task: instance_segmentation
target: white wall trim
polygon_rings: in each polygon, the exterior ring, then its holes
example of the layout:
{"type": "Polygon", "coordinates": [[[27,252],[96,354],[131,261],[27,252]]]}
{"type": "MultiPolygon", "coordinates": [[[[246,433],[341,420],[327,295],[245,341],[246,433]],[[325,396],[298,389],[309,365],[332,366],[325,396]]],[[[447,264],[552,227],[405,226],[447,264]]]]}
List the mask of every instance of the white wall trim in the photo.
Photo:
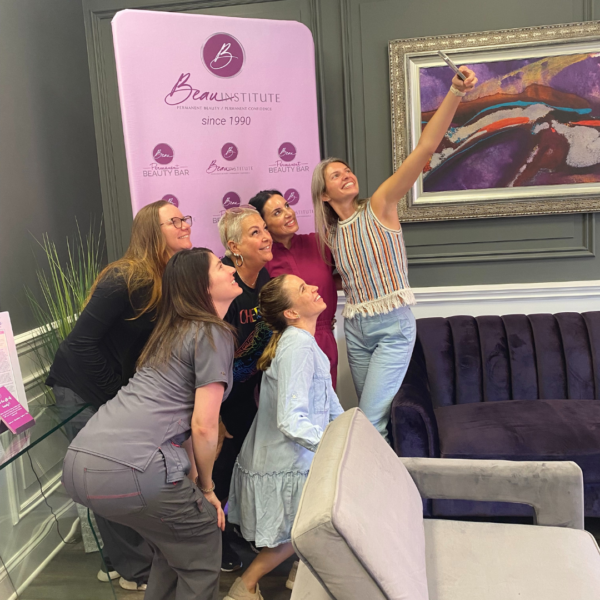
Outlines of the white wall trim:
{"type": "MultiPolygon", "coordinates": [[[[600,309],[600,280],[590,281],[558,282],[512,284],[412,288],[418,304],[412,309],[417,318],[435,316],[444,317],[461,314],[476,316],[487,314],[516,314],[568,312],[583,312],[600,309]]],[[[338,292],[338,307],[343,307],[345,300],[344,292],[338,292]]]]}
{"type": "MultiPolygon", "coordinates": [[[[437,317],[447,317],[459,315],[469,315],[473,316],[571,312],[583,312],[600,310],[600,280],[587,281],[556,282],[537,283],[413,288],[417,303],[412,309],[416,318],[437,317]]],[[[357,400],[347,360],[342,311],[345,304],[344,292],[338,292],[337,320],[335,334],[339,350],[338,377],[337,393],[344,408],[349,408],[357,405],[357,400]]]]}
{"type": "Polygon", "coordinates": [[[501,300],[508,302],[516,300],[580,300],[592,297],[600,299],[600,280],[596,281],[543,283],[490,285],[419,288],[413,289],[419,304],[427,304],[465,301],[494,302],[501,300]]]}
{"type": "MultiPolygon", "coordinates": [[[[8,579],[8,573],[15,571],[20,563],[30,558],[37,548],[44,542],[46,537],[54,532],[58,538],[58,535],[55,529],[56,522],[51,514],[39,529],[37,535],[29,540],[28,544],[21,548],[17,554],[7,561],[6,568],[0,567],[0,589],[1,591],[8,579]]],[[[34,580],[64,546],[65,542],[69,542],[75,534],[79,525],[79,519],[76,515],[67,534],[53,549],[18,588],[5,600],[17,600],[23,592],[34,580]]],[[[69,501],[62,506],[59,510],[55,511],[58,519],[73,509],[75,505],[73,501],[69,501]]]]}

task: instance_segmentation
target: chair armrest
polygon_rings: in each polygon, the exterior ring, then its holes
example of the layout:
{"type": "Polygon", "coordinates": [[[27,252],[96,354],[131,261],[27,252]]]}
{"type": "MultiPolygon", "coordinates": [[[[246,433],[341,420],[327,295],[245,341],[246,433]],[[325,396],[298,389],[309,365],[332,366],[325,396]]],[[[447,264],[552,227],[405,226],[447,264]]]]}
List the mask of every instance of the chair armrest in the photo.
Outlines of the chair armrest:
{"type": "Polygon", "coordinates": [[[536,524],[584,529],[583,476],[577,463],[565,461],[555,462],[453,459],[401,458],[423,497],[434,499],[458,499],[478,501],[499,501],[528,504],[534,508],[536,524]]]}
{"type": "Polygon", "coordinates": [[[424,355],[418,337],[412,357],[402,385],[392,402],[391,415],[393,448],[398,456],[440,457],[437,422],[433,408],[428,382],[428,378],[424,355]]]}

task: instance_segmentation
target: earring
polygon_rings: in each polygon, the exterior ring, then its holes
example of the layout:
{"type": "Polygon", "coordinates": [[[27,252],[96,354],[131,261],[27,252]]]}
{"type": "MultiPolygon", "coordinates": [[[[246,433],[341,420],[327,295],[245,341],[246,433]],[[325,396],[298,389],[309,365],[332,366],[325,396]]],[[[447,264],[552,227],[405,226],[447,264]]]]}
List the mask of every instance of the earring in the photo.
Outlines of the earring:
{"type": "Polygon", "coordinates": [[[234,254],[234,263],[236,266],[236,267],[240,268],[243,266],[244,260],[243,256],[240,254],[234,254]],[[241,263],[240,261],[239,265],[237,259],[239,258],[241,259],[241,263]]]}

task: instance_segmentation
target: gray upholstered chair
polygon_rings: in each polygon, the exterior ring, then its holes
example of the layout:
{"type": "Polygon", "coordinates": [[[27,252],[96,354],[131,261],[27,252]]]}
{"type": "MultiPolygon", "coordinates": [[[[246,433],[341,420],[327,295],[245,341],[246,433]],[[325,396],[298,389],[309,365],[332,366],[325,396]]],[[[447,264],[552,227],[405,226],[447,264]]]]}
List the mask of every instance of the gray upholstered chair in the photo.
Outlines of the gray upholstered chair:
{"type": "Polygon", "coordinates": [[[583,530],[583,482],[580,468],[574,462],[532,462],[414,458],[399,459],[358,409],[352,409],[329,425],[314,459],[292,531],[292,539],[301,562],[291,600],[427,600],[600,600],[600,553],[594,538],[583,530]],[[422,520],[422,497],[527,503],[534,508],[537,526],[428,519],[422,520]]]}

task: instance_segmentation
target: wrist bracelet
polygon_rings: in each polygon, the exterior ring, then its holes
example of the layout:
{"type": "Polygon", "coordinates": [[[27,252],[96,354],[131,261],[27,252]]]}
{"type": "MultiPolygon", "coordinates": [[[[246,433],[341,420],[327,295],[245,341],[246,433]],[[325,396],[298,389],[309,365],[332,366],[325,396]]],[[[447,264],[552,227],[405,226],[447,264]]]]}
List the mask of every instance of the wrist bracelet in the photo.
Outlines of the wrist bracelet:
{"type": "Polygon", "coordinates": [[[461,91],[453,85],[450,87],[450,91],[456,96],[459,97],[463,97],[467,94],[465,93],[467,92],[461,91]]]}
{"type": "Polygon", "coordinates": [[[205,489],[200,486],[199,477],[197,477],[195,483],[199,490],[204,494],[206,494],[214,492],[216,486],[215,485],[214,481],[211,480],[212,486],[211,488],[205,489]]]}

